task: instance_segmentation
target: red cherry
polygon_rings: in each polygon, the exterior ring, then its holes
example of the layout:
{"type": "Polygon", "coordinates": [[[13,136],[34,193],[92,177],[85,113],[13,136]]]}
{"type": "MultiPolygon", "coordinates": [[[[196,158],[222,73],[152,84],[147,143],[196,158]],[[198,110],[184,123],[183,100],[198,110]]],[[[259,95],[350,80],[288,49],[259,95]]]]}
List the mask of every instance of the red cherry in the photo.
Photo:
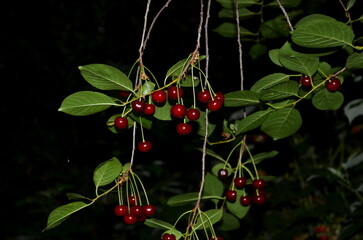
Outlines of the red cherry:
{"type": "Polygon", "coordinates": [[[157,104],[162,104],[166,102],[166,92],[162,90],[158,90],[152,93],[152,101],[157,104]]]}
{"type": "Polygon", "coordinates": [[[235,202],[237,197],[237,192],[234,190],[227,190],[225,196],[226,194],[226,199],[231,202],[235,202]]]}
{"type": "Polygon", "coordinates": [[[119,205],[114,208],[114,213],[118,216],[125,216],[128,212],[128,207],[125,205],[119,205]]]}
{"type": "Polygon", "coordinates": [[[122,90],[120,90],[119,93],[120,96],[127,98],[131,93],[130,91],[122,90]]]}
{"type": "Polygon", "coordinates": [[[327,229],[326,226],[322,225],[320,225],[315,228],[315,233],[321,233],[326,232],[327,229]]]}
{"type": "Polygon", "coordinates": [[[208,109],[212,111],[218,111],[223,105],[223,101],[215,99],[216,100],[209,101],[207,104],[208,109]]]}
{"type": "Polygon", "coordinates": [[[253,203],[257,204],[258,205],[264,204],[266,200],[266,196],[262,194],[258,194],[260,195],[254,195],[253,198],[253,203]]]}
{"type": "Polygon", "coordinates": [[[214,98],[214,100],[217,100],[222,101],[223,104],[225,97],[224,99],[224,94],[221,92],[216,92],[214,98]]]}
{"type": "Polygon", "coordinates": [[[240,189],[245,187],[247,182],[247,179],[244,177],[237,177],[234,179],[234,183],[235,187],[240,189]]]}
{"type": "Polygon", "coordinates": [[[138,197],[134,195],[130,195],[128,198],[128,203],[129,201],[130,206],[135,206],[133,205],[139,204],[139,199],[138,197]]]}
{"type": "Polygon", "coordinates": [[[147,152],[151,150],[152,146],[152,145],[151,141],[145,140],[147,141],[140,141],[137,146],[139,151],[142,152],[147,152]]]}
{"type": "Polygon", "coordinates": [[[192,129],[191,125],[187,123],[178,123],[176,127],[177,133],[180,135],[189,135],[191,133],[192,129]]]}
{"type": "Polygon", "coordinates": [[[181,104],[176,104],[172,106],[170,112],[171,110],[171,115],[176,118],[184,118],[186,115],[187,114],[187,110],[185,106],[181,104]]]}
{"type": "Polygon", "coordinates": [[[300,84],[304,87],[310,87],[312,85],[312,81],[311,77],[310,77],[306,75],[302,75],[304,76],[301,76],[300,80],[300,84]]]}
{"type": "Polygon", "coordinates": [[[183,94],[184,94],[183,89],[175,86],[170,86],[168,89],[168,95],[169,99],[173,100],[177,100],[181,98],[182,98],[183,94]]]}
{"type": "Polygon", "coordinates": [[[218,173],[218,177],[221,179],[223,179],[227,178],[229,174],[227,169],[219,169],[218,173]]]}
{"type": "Polygon", "coordinates": [[[124,117],[119,116],[114,119],[114,124],[115,128],[122,130],[123,129],[127,129],[128,127],[128,119],[124,117]]]}
{"type": "Polygon", "coordinates": [[[256,189],[263,189],[265,186],[265,181],[262,179],[256,179],[252,181],[252,187],[256,189]]]}
{"type": "Polygon", "coordinates": [[[331,78],[326,84],[326,88],[331,92],[335,92],[339,90],[341,86],[341,83],[339,79],[337,78],[331,78]]]}
{"type": "Polygon", "coordinates": [[[125,215],[123,219],[125,224],[132,225],[130,224],[135,224],[137,221],[137,217],[131,214],[126,214],[128,215],[125,215]]]}
{"type": "Polygon", "coordinates": [[[240,198],[240,202],[242,206],[249,206],[251,202],[251,197],[248,195],[244,196],[241,196],[240,198]]]}
{"type": "Polygon", "coordinates": [[[138,217],[137,216],[137,221],[142,222],[146,220],[147,216],[143,215],[142,215],[138,217]]]}
{"type": "Polygon", "coordinates": [[[148,104],[145,104],[143,112],[145,115],[154,115],[156,107],[155,109],[155,105],[147,103],[148,104]]]}
{"type": "Polygon", "coordinates": [[[200,112],[199,110],[194,108],[191,108],[187,110],[187,118],[191,121],[195,121],[199,119],[200,117],[200,112]]]}
{"type": "Polygon", "coordinates": [[[156,209],[154,205],[147,205],[143,206],[143,211],[145,216],[153,216],[155,213],[156,209]]]}
{"type": "Polygon", "coordinates": [[[145,107],[145,103],[139,100],[136,100],[131,103],[131,104],[133,111],[138,112],[136,113],[141,113],[143,112],[145,107]]]}
{"type": "Polygon", "coordinates": [[[197,97],[198,101],[202,103],[208,103],[211,99],[211,95],[209,91],[205,90],[198,92],[197,97]]]}
{"type": "Polygon", "coordinates": [[[143,215],[143,207],[139,205],[134,205],[136,206],[132,206],[130,209],[130,213],[136,217],[139,217],[143,215]]]}
{"type": "Polygon", "coordinates": [[[164,233],[162,237],[162,240],[176,240],[176,236],[172,234],[166,233],[164,233]]]}
{"type": "Polygon", "coordinates": [[[326,235],[321,235],[317,238],[319,238],[319,240],[328,240],[328,236],[326,235]]]}

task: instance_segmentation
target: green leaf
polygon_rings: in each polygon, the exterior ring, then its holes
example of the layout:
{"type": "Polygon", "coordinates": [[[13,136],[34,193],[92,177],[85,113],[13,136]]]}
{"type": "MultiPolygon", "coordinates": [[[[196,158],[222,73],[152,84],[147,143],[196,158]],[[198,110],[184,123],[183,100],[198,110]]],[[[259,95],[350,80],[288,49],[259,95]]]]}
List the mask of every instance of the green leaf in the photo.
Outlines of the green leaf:
{"type": "Polygon", "coordinates": [[[242,91],[238,91],[230,92],[226,94],[225,95],[224,105],[227,107],[236,107],[247,106],[256,105],[260,103],[259,99],[259,95],[256,93],[248,90],[244,90],[242,91]]]}
{"type": "MultiPolygon", "coordinates": [[[[206,154],[222,161],[223,162],[225,161],[222,156],[221,156],[213,151],[214,150],[208,149],[206,149],[206,154]]],[[[199,150],[202,151],[202,149],[199,150]]]]}
{"type": "Polygon", "coordinates": [[[82,195],[77,193],[73,193],[69,192],[70,193],[66,193],[66,197],[67,196],[69,200],[86,200],[91,201],[91,199],[82,195]]]}
{"type": "Polygon", "coordinates": [[[85,203],[80,201],[76,201],[59,207],[53,210],[50,214],[47,221],[47,225],[45,229],[42,231],[48,230],[57,226],[67,219],[70,215],[92,204],[92,202],[88,204],[85,203]]]}
{"type": "Polygon", "coordinates": [[[275,85],[282,82],[288,81],[290,76],[283,73],[272,73],[274,74],[270,74],[260,79],[252,86],[250,90],[255,92],[260,94],[261,90],[270,88],[275,85]]]}
{"type": "Polygon", "coordinates": [[[112,98],[102,93],[90,91],[81,91],[72,94],[65,98],[62,103],[58,110],[71,115],[78,116],[85,116],[97,113],[105,110],[112,106],[122,106],[114,102],[112,98]]]}
{"type": "Polygon", "coordinates": [[[280,52],[280,49],[273,49],[268,52],[270,60],[275,64],[278,66],[283,67],[279,60],[278,56],[280,52]]]}
{"type": "Polygon", "coordinates": [[[317,57],[305,57],[301,56],[287,55],[280,53],[279,56],[279,60],[282,65],[289,70],[305,74],[309,76],[311,76],[317,71],[319,64],[319,58],[317,57]]]}
{"type": "Polygon", "coordinates": [[[200,82],[198,77],[194,76],[193,79],[191,75],[187,75],[185,78],[184,77],[180,83],[180,86],[183,87],[191,87],[195,86],[194,87],[199,85],[199,81],[200,82]]]}
{"type": "Polygon", "coordinates": [[[215,165],[212,167],[212,171],[211,169],[213,175],[218,176],[218,171],[221,169],[227,169],[228,171],[228,176],[230,176],[232,172],[232,170],[229,165],[225,165],[224,163],[219,163],[215,165]]]}
{"type": "Polygon", "coordinates": [[[96,191],[97,193],[97,189],[101,186],[104,186],[112,182],[118,177],[122,170],[122,165],[118,159],[114,157],[113,158],[104,162],[97,166],[95,170],[94,171],[93,180],[96,187],[96,191]]]}
{"type": "Polygon", "coordinates": [[[102,64],[91,64],[87,65],[78,67],[80,71],[85,80],[93,86],[101,90],[120,90],[133,91],[133,85],[129,78],[122,72],[116,68],[108,65],[102,64]]]}
{"type": "Polygon", "coordinates": [[[301,19],[296,23],[295,28],[297,28],[301,25],[308,24],[308,23],[312,23],[314,21],[329,21],[336,22],[336,19],[332,17],[326,15],[320,14],[309,14],[301,19]]]}
{"type": "Polygon", "coordinates": [[[168,199],[167,204],[167,205],[172,206],[177,206],[184,205],[196,202],[198,199],[198,192],[193,192],[189,193],[186,193],[173,196],[168,199]]]}
{"type": "MultiPolygon", "coordinates": [[[[227,22],[224,22],[215,29],[213,30],[222,36],[224,37],[231,38],[235,38],[237,35],[237,28],[236,24],[227,22]]],[[[253,33],[247,29],[242,27],[240,27],[240,33],[241,37],[250,36],[254,36],[257,34],[253,33]]]]}
{"type": "Polygon", "coordinates": [[[195,230],[200,230],[209,228],[212,224],[213,225],[219,221],[220,221],[223,215],[223,210],[221,209],[212,209],[205,212],[200,212],[198,215],[197,221],[196,222],[194,226],[193,226],[195,230]]]}
{"type": "MultiPolygon", "coordinates": [[[[265,152],[257,154],[253,156],[253,160],[254,164],[257,164],[266,159],[269,159],[275,157],[278,153],[278,151],[272,151],[268,152],[265,152]]],[[[252,159],[250,158],[243,164],[247,164],[252,162],[252,159]]]]}
{"type": "Polygon", "coordinates": [[[159,229],[168,230],[173,229],[173,225],[172,225],[169,223],[158,219],[152,218],[150,218],[145,220],[144,224],[150,227],[159,229]]]}
{"type": "Polygon", "coordinates": [[[347,11],[349,11],[354,5],[356,1],[357,0],[349,0],[347,4],[346,5],[347,11]]]}
{"type": "Polygon", "coordinates": [[[277,140],[288,137],[295,133],[300,127],[302,123],[301,115],[300,115],[299,111],[293,108],[283,108],[277,110],[274,112],[270,113],[266,120],[262,123],[261,130],[271,137],[275,140],[277,140]]]}
{"type": "Polygon", "coordinates": [[[141,94],[144,95],[146,95],[153,91],[155,88],[155,84],[152,82],[148,80],[147,82],[146,80],[142,86],[142,90],[141,94]]]}
{"type": "MultiPolygon", "coordinates": [[[[220,19],[221,18],[235,19],[235,10],[233,9],[222,8],[218,15],[220,19]]],[[[242,8],[240,9],[239,10],[239,15],[240,19],[247,19],[259,14],[259,13],[254,12],[246,8],[242,8]]]]}
{"type": "Polygon", "coordinates": [[[363,53],[361,52],[359,53],[354,53],[347,58],[346,67],[350,70],[362,69],[363,67],[363,53]]]}
{"type": "Polygon", "coordinates": [[[317,109],[326,111],[329,110],[337,110],[343,104],[344,100],[344,95],[338,91],[336,92],[332,92],[328,91],[325,87],[315,94],[314,95],[312,99],[312,103],[317,109]]]}
{"type": "Polygon", "coordinates": [[[266,45],[259,43],[255,44],[254,44],[250,49],[248,53],[251,57],[251,58],[255,60],[256,59],[265,54],[267,51],[268,50],[266,45]]]}
{"type": "Polygon", "coordinates": [[[309,57],[315,57],[326,56],[334,53],[338,50],[340,49],[336,48],[313,48],[315,49],[309,48],[304,48],[295,44],[293,44],[288,41],[279,49],[279,53],[286,55],[292,56],[309,57]]]}
{"type": "Polygon", "coordinates": [[[186,58],[179,61],[171,67],[168,70],[165,77],[165,80],[170,77],[175,76],[179,76],[184,70],[184,69],[187,65],[190,60],[190,58],[186,58]]]}
{"type": "Polygon", "coordinates": [[[127,115],[134,121],[140,124],[141,123],[143,128],[147,129],[151,129],[152,127],[153,121],[144,117],[140,117],[140,116],[133,114],[135,113],[131,113],[127,115]]]}
{"type": "MultiPolygon", "coordinates": [[[[228,201],[227,201],[226,205],[228,210],[235,216],[240,219],[241,219],[246,216],[250,208],[250,206],[242,206],[240,202],[236,200],[236,201],[232,203],[228,201]]],[[[237,198],[238,200],[241,196],[245,195],[245,190],[243,189],[237,189],[237,198]]]]}
{"type": "MultiPolygon", "coordinates": [[[[201,136],[205,136],[206,128],[206,124],[205,120],[206,116],[206,112],[205,111],[201,111],[200,114],[200,118],[196,121],[198,124],[197,134],[201,136]]],[[[215,124],[217,123],[208,122],[208,127],[207,132],[208,130],[208,135],[211,135],[215,129],[217,125],[215,124]]]]}
{"type": "Polygon", "coordinates": [[[164,105],[156,107],[154,115],[153,115],[156,119],[168,121],[168,120],[172,120],[171,114],[170,113],[171,107],[172,107],[168,101],[166,101],[164,105]]]}
{"type": "MultiPolygon", "coordinates": [[[[214,175],[210,174],[212,173],[207,173],[205,177],[205,184],[203,190],[203,195],[209,195],[218,197],[222,197],[222,196],[224,192],[224,186],[222,182],[214,175]]],[[[211,200],[216,203],[220,200],[216,199],[213,199],[211,200]]]]}
{"type": "MultiPolygon", "coordinates": [[[[280,0],[280,2],[284,7],[285,8],[294,8],[298,6],[300,4],[301,0],[280,0]]],[[[271,7],[269,6],[274,7],[279,7],[279,5],[277,1],[272,1],[272,2],[266,5],[266,6],[271,7]]]]}
{"type": "Polygon", "coordinates": [[[357,99],[353,100],[346,104],[346,105],[344,108],[344,113],[346,117],[347,117],[350,124],[351,124],[356,117],[361,116],[363,115],[363,98],[359,98],[361,99],[357,99]]]}
{"type": "MultiPolygon", "coordinates": [[[[237,0],[238,2],[238,8],[247,7],[253,5],[259,4],[258,0],[237,0]]],[[[217,0],[221,5],[223,7],[229,9],[235,9],[235,5],[234,0],[217,0]]]]}
{"type": "Polygon", "coordinates": [[[250,131],[257,128],[261,126],[261,125],[264,121],[268,115],[271,111],[272,110],[261,110],[254,113],[250,114],[245,118],[242,119],[235,122],[235,127],[236,135],[238,135],[242,133],[250,131]]]}
{"type": "Polygon", "coordinates": [[[262,101],[266,101],[277,100],[286,98],[294,96],[298,97],[299,85],[299,83],[295,81],[290,80],[288,81],[282,82],[268,89],[264,90],[261,91],[260,98],[262,101]]]}
{"type": "Polygon", "coordinates": [[[324,20],[318,19],[316,20],[306,21],[297,25],[296,29],[292,33],[292,40],[294,43],[303,47],[312,48],[323,48],[342,47],[346,45],[352,46],[352,42],[354,39],[354,33],[350,27],[345,24],[341,22],[330,20],[324,20]]]}
{"type": "Polygon", "coordinates": [[[279,15],[273,19],[271,19],[262,23],[261,28],[261,35],[267,39],[273,39],[281,37],[287,37],[289,34],[289,30],[290,32],[289,26],[284,16],[279,15]]]}
{"type": "Polygon", "coordinates": [[[226,211],[223,215],[221,223],[218,229],[222,231],[231,231],[240,228],[240,223],[239,219],[238,219],[233,215],[227,212],[226,211]]]}

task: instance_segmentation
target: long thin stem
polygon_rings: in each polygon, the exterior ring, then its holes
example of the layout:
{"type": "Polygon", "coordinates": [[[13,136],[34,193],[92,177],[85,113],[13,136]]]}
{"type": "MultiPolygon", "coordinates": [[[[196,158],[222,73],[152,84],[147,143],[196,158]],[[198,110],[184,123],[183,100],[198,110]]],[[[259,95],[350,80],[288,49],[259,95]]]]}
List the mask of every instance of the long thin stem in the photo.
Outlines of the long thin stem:
{"type": "Polygon", "coordinates": [[[285,9],[281,3],[280,0],[275,0],[278,2],[279,6],[283,13],[289,26],[291,31],[294,31],[294,29],[292,25],[288,15],[285,9]]]}

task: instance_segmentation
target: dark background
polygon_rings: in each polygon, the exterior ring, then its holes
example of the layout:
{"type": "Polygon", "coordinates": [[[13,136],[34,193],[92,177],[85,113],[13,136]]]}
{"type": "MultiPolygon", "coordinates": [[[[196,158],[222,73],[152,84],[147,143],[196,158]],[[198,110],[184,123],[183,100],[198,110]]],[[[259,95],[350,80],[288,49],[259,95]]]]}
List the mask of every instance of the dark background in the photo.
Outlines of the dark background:
{"type": "MultiPolygon", "coordinates": [[[[101,162],[110,158],[116,153],[127,158],[129,153],[120,151],[119,146],[128,144],[129,138],[113,134],[104,126],[108,116],[102,114],[86,117],[73,117],[57,111],[63,99],[73,92],[90,88],[79,73],[77,66],[93,63],[105,63],[127,71],[137,58],[141,38],[146,1],[95,1],[60,1],[50,0],[48,1],[22,1],[3,4],[0,9],[1,21],[1,41],[0,64],[2,93],[1,97],[2,143],[0,159],[2,172],[1,197],[2,209],[0,211],[3,222],[0,226],[2,239],[26,240],[33,239],[122,239],[129,234],[136,233],[139,229],[133,228],[123,231],[116,223],[111,213],[112,205],[97,205],[78,214],[58,228],[42,234],[48,215],[54,208],[67,202],[65,193],[74,191],[85,195],[93,193],[92,173],[94,168],[101,162]]],[[[161,80],[167,69],[179,60],[184,58],[195,49],[199,19],[199,1],[172,1],[168,8],[161,15],[151,35],[144,57],[144,63],[161,80]]],[[[211,31],[210,36],[211,78],[215,87],[227,92],[239,87],[237,45],[235,40],[222,38],[211,31]]],[[[187,151],[184,155],[166,151],[176,146],[175,142],[164,142],[164,133],[160,133],[156,149],[162,150],[163,155],[139,156],[140,168],[150,167],[149,172],[157,174],[157,178],[147,178],[145,180],[163,183],[178,183],[182,173],[172,171],[172,167],[189,171],[190,178],[198,172],[191,170],[182,163],[195,153],[188,150],[188,141],[177,144],[187,151]],[[166,160],[163,171],[147,160],[166,160]]],[[[341,13],[339,4],[332,5],[328,0],[306,1],[305,13],[318,9],[322,13],[341,13]]],[[[244,63],[246,79],[258,79],[271,66],[267,64],[257,66],[248,58],[244,63]]],[[[209,24],[212,30],[221,22],[216,16],[220,5],[214,3],[209,24]]],[[[155,1],[150,10],[150,21],[162,5],[163,1],[155,1]]],[[[167,191],[162,186],[153,190],[167,191]]],[[[155,231],[139,226],[147,231],[155,231]]]]}

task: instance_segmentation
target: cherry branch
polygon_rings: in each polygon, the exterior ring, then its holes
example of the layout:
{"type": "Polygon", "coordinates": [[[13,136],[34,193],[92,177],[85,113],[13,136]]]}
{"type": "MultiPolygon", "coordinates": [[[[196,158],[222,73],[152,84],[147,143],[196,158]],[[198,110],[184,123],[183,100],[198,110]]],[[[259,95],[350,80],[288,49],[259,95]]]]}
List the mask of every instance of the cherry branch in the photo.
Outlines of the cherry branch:
{"type": "Polygon", "coordinates": [[[283,13],[289,26],[291,31],[294,31],[294,29],[292,25],[288,15],[285,9],[281,3],[280,0],[275,0],[278,2],[279,6],[283,13]]]}

